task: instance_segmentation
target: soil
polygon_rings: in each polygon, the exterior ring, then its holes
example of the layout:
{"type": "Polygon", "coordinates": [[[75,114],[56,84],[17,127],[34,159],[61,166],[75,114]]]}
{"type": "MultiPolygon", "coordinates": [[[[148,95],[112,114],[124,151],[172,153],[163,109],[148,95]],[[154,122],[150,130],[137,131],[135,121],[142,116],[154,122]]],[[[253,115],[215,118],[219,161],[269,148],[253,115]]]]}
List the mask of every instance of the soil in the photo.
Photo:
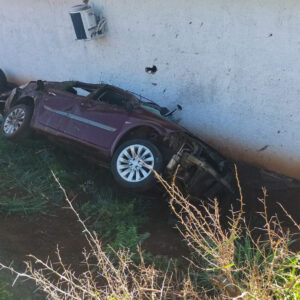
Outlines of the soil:
{"type": "MultiPolygon", "coordinates": [[[[82,260],[82,251],[87,245],[82,233],[81,227],[76,220],[73,214],[70,210],[60,208],[56,208],[46,215],[40,215],[36,217],[8,217],[0,219],[0,261],[8,265],[12,262],[14,267],[19,271],[25,270],[25,265],[23,262],[29,253],[43,259],[50,257],[54,262],[58,260],[55,257],[55,252],[58,246],[64,261],[68,265],[78,266],[82,260]]],[[[11,290],[14,295],[14,299],[22,300],[37,299],[45,299],[41,293],[34,292],[36,288],[33,283],[26,281],[26,282],[19,280],[16,287],[11,290]]],[[[12,284],[13,276],[8,272],[1,272],[1,278],[12,284]]]]}
{"type": "MultiPolygon", "coordinates": [[[[1,217],[0,222],[0,261],[9,265],[13,260],[13,265],[19,270],[24,270],[24,261],[29,253],[45,260],[49,256],[53,258],[58,244],[65,262],[76,267],[82,260],[82,249],[87,246],[80,226],[71,211],[60,207],[55,207],[46,215],[41,215],[34,217],[1,217]]],[[[261,187],[265,186],[268,190],[268,206],[270,215],[277,213],[286,226],[297,232],[293,226],[282,211],[277,202],[281,203],[298,223],[300,223],[300,186],[299,182],[270,174],[256,168],[239,164],[239,177],[241,182],[246,203],[246,210],[253,223],[259,219],[257,212],[261,210],[261,203],[256,199],[262,195],[261,187]]],[[[153,204],[149,211],[149,222],[141,229],[151,233],[150,237],[142,244],[145,250],[155,255],[165,255],[173,257],[180,257],[186,254],[187,250],[183,243],[182,239],[174,227],[175,223],[166,201],[161,199],[161,195],[152,195],[153,204]]],[[[12,289],[15,299],[44,299],[43,295],[35,291],[34,283],[18,281],[16,288],[12,289]]],[[[233,201],[228,199],[221,200],[221,206],[224,212],[233,201]]],[[[12,282],[11,274],[1,272],[1,278],[5,277],[6,281],[12,282]]],[[[299,240],[294,246],[294,250],[300,250],[299,240]]]]}

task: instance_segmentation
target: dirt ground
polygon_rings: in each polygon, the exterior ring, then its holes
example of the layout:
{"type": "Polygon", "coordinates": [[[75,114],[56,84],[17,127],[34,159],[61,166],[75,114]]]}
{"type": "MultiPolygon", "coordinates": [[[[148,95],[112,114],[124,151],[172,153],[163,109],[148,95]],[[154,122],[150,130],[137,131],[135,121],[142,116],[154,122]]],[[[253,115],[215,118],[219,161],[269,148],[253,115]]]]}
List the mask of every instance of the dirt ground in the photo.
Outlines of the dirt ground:
{"type": "MultiPolygon", "coordinates": [[[[56,261],[55,256],[56,247],[58,246],[66,264],[77,266],[82,262],[81,250],[87,245],[81,232],[81,228],[72,213],[66,209],[57,208],[46,215],[42,215],[35,217],[26,218],[14,217],[7,217],[0,220],[0,261],[9,265],[12,261],[14,267],[20,271],[24,270],[25,266],[23,262],[28,254],[32,254],[40,258],[45,259],[49,257],[56,261]]],[[[36,287],[28,281],[26,282],[19,280],[16,287],[12,291],[16,299],[24,300],[35,299],[44,299],[39,294],[33,293],[36,287]]],[[[4,278],[8,281],[12,282],[12,276],[7,272],[0,274],[0,278],[4,278]]]]}
{"type": "MultiPolygon", "coordinates": [[[[82,234],[80,225],[76,220],[71,211],[57,207],[47,214],[29,218],[23,217],[2,217],[0,220],[0,261],[9,264],[12,262],[15,267],[20,270],[24,269],[23,262],[28,254],[33,254],[43,259],[54,256],[57,244],[61,250],[63,258],[66,264],[70,264],[74,266],[78,266],[82,259],[81,253],[83,248],[87,246],[82,234]]],[[[239,165],[239,175],[246,203],[246,209],[248,214],[255,221],[258,216],[256,212],[261,210],[261,203],[256,199],[262,195],[261,188],[264,185],[268,190],[268,205],[270,215],[277,213],[287,227],[293,227],[290,222],[286,219],[277,202],[282,204],[298,223],[300,223],[300,183],[293,180],[278,177],[260,170],[256,168],[245,165],[239,165]]],[[[172,218],[169,212],[168,204],[157,195],[152,195],[153,204],[149,212],[149,222],[144,226],[143,231],[148,231],[151,235],[144,243],[143,248],[155,255],[166,255],[176,257],[182,256],[186,250],[177,231],[173,227],[172,218]]],[[[28,299],[44,299],[37,293],[33,294],[35,287],[29,282],[18,281],[16,290],[14,288],[15,299],[25,300],[28,299]]],[[[4,277],[11,282],[11,276],[7,273],[1,273],[0,278],[4,277]]],[[[293,246],[300,251],[300,241],[293,246]]]]}

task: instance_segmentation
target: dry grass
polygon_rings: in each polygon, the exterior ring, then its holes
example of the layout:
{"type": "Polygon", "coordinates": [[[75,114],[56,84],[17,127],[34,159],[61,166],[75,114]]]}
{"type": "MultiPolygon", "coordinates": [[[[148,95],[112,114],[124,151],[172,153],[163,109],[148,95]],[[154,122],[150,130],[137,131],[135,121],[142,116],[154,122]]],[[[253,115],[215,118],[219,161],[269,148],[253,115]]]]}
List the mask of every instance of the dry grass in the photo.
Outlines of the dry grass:
{"type": "MultiPolygon", "coordinates": [[[[64,265],[59,250],[57,250],[57,263],[53,264],[49,261],[43,261],[31,255],[24,273],[16,272],[12,267],[0,264],[0,268],[9,270],[17,275],[16,280],[20,277],[34,280],[39,288],[45,292],[49,299],[106,299],[110,300],[129,299],[257,299],[299,299],[300,283],[300,255],[293,253],[289,250],[290,233],[284,230],[277,218],[268,216],[265,201],[267,195],[265,189],[262,201],[264,209],[260,214],[264,221],[265,225],[259,229],[259,236],[248,227],[244,216],[242,190],[237,176],[237,181],[240,192],[240,209],[231,211],[231,216],[228,220],[228,224],[224,227],[221,221],[218,203],[216,199],[202,203],[200,208],[185,199],[174,183],[170,184],[158,177],[170,196],[170,207],[179,220],[178,229],[193,253],[188,260],[189,267],[183,277],[179,276],[173,268],[163,272],[157,269],[152,265],[146,265],[140,250],[140,264],[135,264],[131,258],[131,253],[125,249],[121,249],[110,256],[104,251],[101,242],[95,233],[90,232],[74,208],[64,189],[60,186],[65,194],[66,200],[70,208],[76,215],[83,228],[83,232],[89,244],[89,249],[84,250],[83,272],[76,274],[71,268],[64,265]],[[205,274],[208,282],[213,288],[208,290],[205,280],[197,278],[198,274],[205,274]]],[[[299,225],[294,222],[295,226],[300,230],[299,225]]]]}
{"type": "MultiPolygon", "coordinates": [[[[264,226],[255,230],[249,228],[244,215],[244,202],[242,190],[236,169],[236,179],[240,196],[239,200],[240,209],[231,211],[227,226],[222,226],[219,207],[217,199],[207,202],[203,202],[199,208],[185,199],[174,183],[170,185],[161,179],[162,183],[171,197],[171,207],[180,222],[178,229],[188,245],[196,255],[190,262],[195,268],[208,274],[212,283],[217,289],[215,295],[223,299],[229,298],[244,299],[300,299],[300,254],[288,250],[291,239],[290,231],[284,229],[276,216],[268,217],[266,203],[267,191],[263,188],[263,196],[260,200],[263,206],[263,211],[259,213],[262,218],[264,226]]],[[[287,215],[300,232],[300,227],[285,210],[287,215]]]]}

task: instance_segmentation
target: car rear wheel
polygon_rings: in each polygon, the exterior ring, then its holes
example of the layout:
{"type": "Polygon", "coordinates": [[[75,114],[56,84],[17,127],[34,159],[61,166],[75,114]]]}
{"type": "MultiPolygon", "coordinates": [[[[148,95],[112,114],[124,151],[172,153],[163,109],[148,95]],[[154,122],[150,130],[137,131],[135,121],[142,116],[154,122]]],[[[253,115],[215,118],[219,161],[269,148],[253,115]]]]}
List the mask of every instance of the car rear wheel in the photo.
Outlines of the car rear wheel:
{"type": "Polygon", "coordinates": [[[114,154],[111,162],[112,172],[116,181],[124,187],[137,190],[146,190],[152,187],[155,181],[155,175],[152,170],[159,172],[161,172],[162,166],[162,156],[159,150],[152,142],[142,139],[133,139],[135,140],[130,140],[120,145],[114,154]]]}
{"type": "Polygon", "coordinates": [[[14,140],[18,140],[22,139],[26,137],[30,134],[30,123],[32,115],[32,108],[27,105],[21,104],[15,106],[10,109],[4,118],[1,129],[2,134],[8,139],[14,140]]]}

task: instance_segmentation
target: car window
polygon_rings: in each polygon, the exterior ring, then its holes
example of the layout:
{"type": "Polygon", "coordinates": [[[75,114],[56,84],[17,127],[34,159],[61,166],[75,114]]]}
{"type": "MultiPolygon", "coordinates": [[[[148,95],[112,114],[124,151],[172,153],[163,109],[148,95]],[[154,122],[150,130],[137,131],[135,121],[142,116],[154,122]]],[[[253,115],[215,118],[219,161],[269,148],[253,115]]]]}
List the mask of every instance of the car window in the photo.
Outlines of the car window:
{"type": "Polygon", "coordinates": [[[76,92],[77,95],[86,97],[87,96],[91,93],[90,92],[86,90],[79,87],[73,87],[73,88],[76,92]]]}
{"type": "Polygon", "coordinates": [[[113,91],[105,90],[107,91],[103,91],[103,93],[101,93],[97,99],[98,101],[107,103],[113,105],[124,106],[126,101],[126,100],[123,95],[120,94],[113,91]]]}

